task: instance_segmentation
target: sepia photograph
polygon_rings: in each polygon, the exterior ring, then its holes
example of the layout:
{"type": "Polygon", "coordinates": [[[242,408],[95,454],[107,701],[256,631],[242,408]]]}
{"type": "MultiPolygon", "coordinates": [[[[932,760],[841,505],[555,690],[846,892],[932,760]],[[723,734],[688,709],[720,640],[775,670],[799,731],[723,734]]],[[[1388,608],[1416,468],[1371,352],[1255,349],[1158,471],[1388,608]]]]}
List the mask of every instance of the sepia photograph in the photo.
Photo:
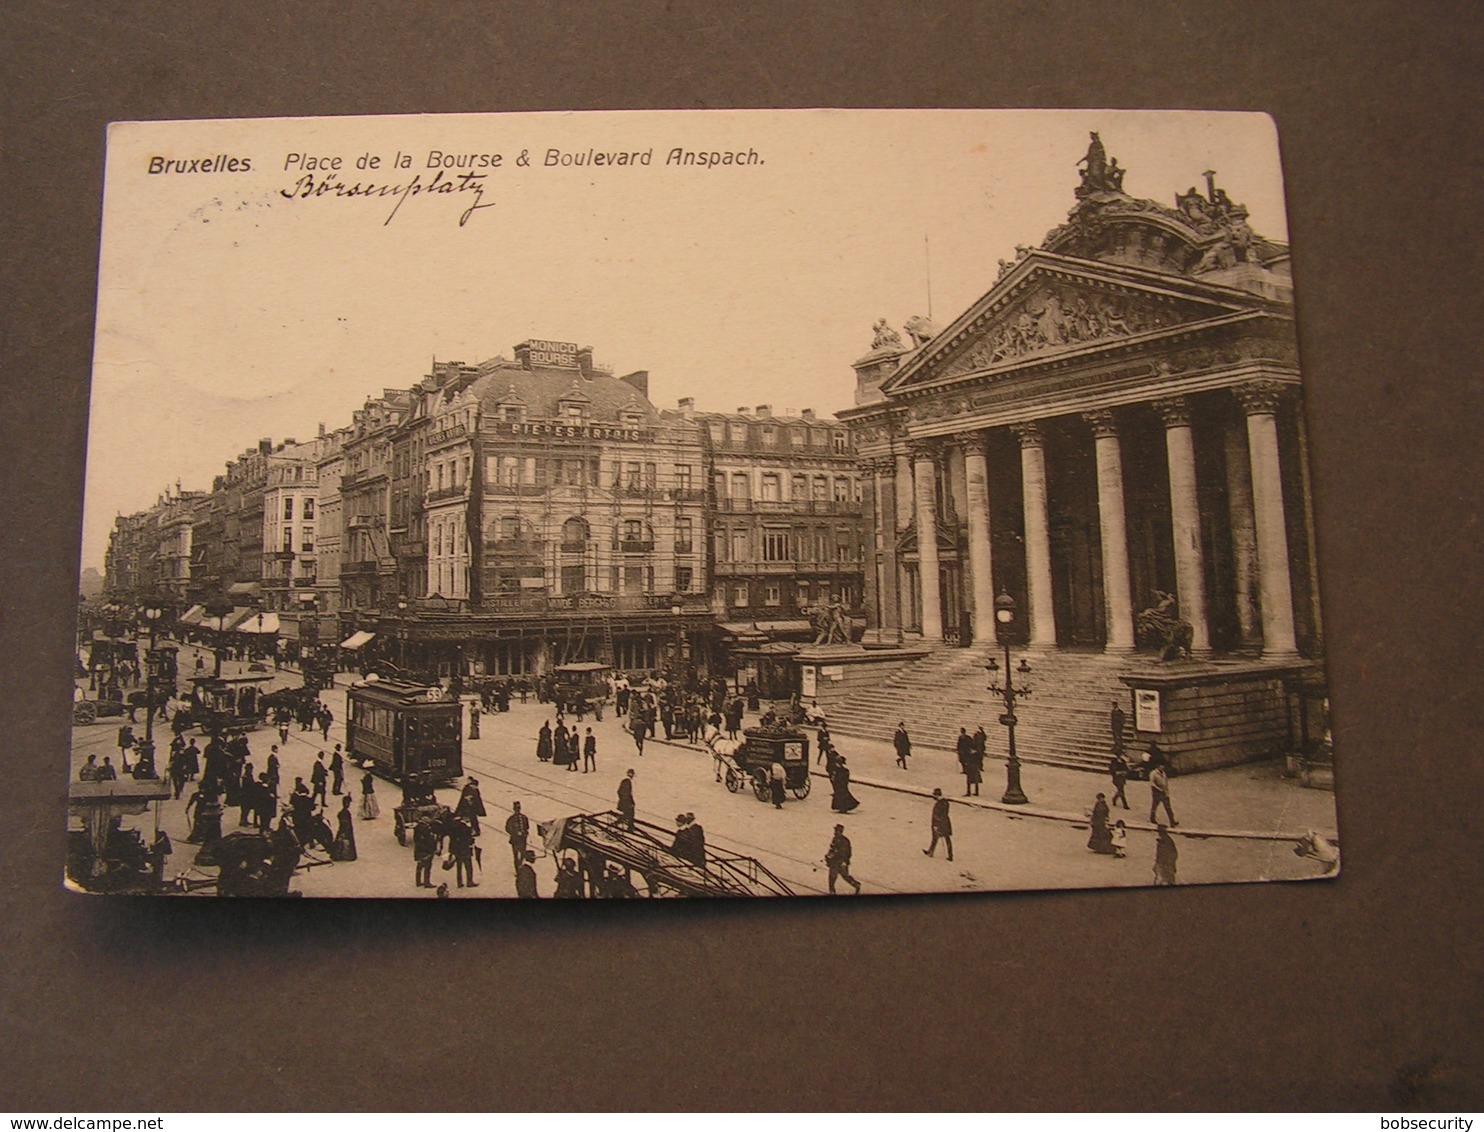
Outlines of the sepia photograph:
{"type": "Polygon", "coordinates": [[[831,896],[1168,886],[1334,878],[1341,865],[1307,426],[1278,135],[1266,114],[1192,111],[762,110],[536,113],[113,123],[108,136],[73,687],[65,884],[92,894],[438,899],[831,896]]]}

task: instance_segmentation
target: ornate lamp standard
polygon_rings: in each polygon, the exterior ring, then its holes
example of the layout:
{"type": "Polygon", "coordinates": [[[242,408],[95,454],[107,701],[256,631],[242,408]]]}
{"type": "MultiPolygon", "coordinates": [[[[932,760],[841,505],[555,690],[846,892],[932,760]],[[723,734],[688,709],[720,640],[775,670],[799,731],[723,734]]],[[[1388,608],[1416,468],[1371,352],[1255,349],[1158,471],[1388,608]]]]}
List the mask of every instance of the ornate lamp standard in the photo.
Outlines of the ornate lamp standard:
{"type": "Polygon", "coordinates": [[[1007,632],[1015,617],[1015,602],[1008,592],[1003,592],[995,601],[997,632],[1004,649],[1004,686],[998,683],[999,667],[995,659],[991,658],[985,667],[992,681],[987,690],[1003,697],[1005,710],[998,720],[1008,730],[1007,786],[1001,803],[1017,805],[1029,803],[1020,783],[1020,763],[1017,756],[1015,740],[1015,698],[1030,696],[1031,690],[1028,686],[1014,687],[1013,677],[1016,672],[1027,677],[1032,669],[1023,657],[1017,668],[1012,670],[1007,632]]]}
{"type": "Polygon", "coordinates": [[[405,595],[400,595],[396,603],[398,614],[398,662],[400,668],[405,675],[407,665],[406,659],[408,635],[407,619],[409,603],[405,595]]]}
{"type": "Polygon", "coordinates": [[[149,647],[146,657],[146,710],[145,733],[143,741],[137,745],[138,759],[136,766],[136,777],[155,777],[154,762],[153,725],[155,710],[154,693],[156,682],[168,677],[173,678],[173,665],[167,665],[166,650],[157,647],[157,636],[158,624],[164,613],[163,607],[158,601],[151,599],[143,607],[142,614],[149,628],[149,647]]]}

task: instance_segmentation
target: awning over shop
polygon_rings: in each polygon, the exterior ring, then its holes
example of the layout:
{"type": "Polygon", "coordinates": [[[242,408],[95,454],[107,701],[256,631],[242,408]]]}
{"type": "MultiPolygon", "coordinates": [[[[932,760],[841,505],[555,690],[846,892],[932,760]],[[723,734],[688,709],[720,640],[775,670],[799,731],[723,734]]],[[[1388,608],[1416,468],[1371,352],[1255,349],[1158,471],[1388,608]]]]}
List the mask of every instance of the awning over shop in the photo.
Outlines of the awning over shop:
{"type": "Polygon", "coordinates": [[[231,596],[256,595],[260,592],[261,586],[260,582],[241,582],[232,584],[226,592],[231,596]]]}
{"type": "Polygon", "coordinates": [[[354,650],[362,647],[374,638],[375,634],[371,632],[363,631],[357,631],[339,645],[341,648],[354,650]]]}
{"type": "Polygon", "coordinates": [[[224,631],[231,631],[237,629],[242,621],[248,617],[256,615],[258,611],[252,607],[235,607],[231,613],[222,619],[211,618],[207,621],[208,627],[216,627],[224,631]],[[217,621],[217,625],[210,626],[210,621],[217,621]]]}
{"type": "Polygon", "coordinates": [[[774,634],[809,632],[813,627],[810,621],[803,619],[788,619],[784,620],[761,621],[756,623],[758,628],[765,633],[774,634]]]}
{"type": "Polygon", "coordinates": [[[237,627],[238,631],[254,634],[270,635],[278,633],[280,629],[279,615],[275,612],[265,612],[260,614],[255,614],[247,618],[237,627]]]}
{"type": "Polygon", "coordinates": [[[198,604],[191,607],[178,619],[181,624],[192,625],[200,624],[205,611],[203,606],[198,604]]]}

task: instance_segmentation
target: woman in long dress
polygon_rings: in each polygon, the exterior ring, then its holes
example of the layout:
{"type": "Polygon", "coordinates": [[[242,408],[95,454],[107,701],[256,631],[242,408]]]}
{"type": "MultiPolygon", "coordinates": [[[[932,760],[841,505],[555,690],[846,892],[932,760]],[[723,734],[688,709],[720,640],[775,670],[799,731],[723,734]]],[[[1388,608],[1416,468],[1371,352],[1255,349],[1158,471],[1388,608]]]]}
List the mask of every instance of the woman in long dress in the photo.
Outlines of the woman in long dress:
{"type": "Polygon", "coordinates": [[[351,808],[352,802],[348,795],[342,799],[341,807],[337,815],[337,828],[331,851],[332,860],[340,861],[355,861],[357,856],[351,808]]]}
{"type": "Polygon", "coordinates": [[[1114,855],[1114,849],[1112,833],[1109,824],[1110,810],[1103,793],[1097,793],[1094,809],[1091,812],[1091,833],[1086,847],[1096,853],[1106,855],[1114,855]]]}
{"type": "Polygon", "coordinates": [[[371,772],[367,771],[363,776],[361,786],[362,793],[360,807],[360,818],[365,821],[375,820],[379,815],[379,805],[374,790],[374,779],[371,772]]]}
{"type": "Polygon", "coordinates": [[[538,735],[536,754],[539,761],[548,762],[553,759],[553,742],[552,733],[549,721],[544,721],[538,735]]]}
{"type": "Polygon", "coordinates": [[[841,755],[837,758],[835,771],[832,780],[833,791],[832,810],[841,813],[850,813],[861,803],[850,793],[850,772],[845,756],[841,755]]]}

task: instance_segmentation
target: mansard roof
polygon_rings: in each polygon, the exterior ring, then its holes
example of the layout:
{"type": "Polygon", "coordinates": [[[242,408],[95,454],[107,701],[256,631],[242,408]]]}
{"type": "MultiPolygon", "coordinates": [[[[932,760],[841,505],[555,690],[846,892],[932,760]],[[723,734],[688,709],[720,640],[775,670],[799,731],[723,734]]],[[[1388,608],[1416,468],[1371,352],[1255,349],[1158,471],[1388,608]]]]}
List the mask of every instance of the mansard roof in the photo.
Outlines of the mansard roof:
{"type": "Polygon", "coordinates": [[[517,363],[502,358],[483,365],[475,386],[483,406],[491,410],[517,399],[524,404],[529,415],[538,418],[556,418],[561,401],[584,400],[588,406],[589,420],[618,422],[623,411],[640,411],[647,423],[660,421],[661,413],[631,385],[600,370],[594,370],[589,377],[566,367],[533,366],[529,371],[517,363]]]}

